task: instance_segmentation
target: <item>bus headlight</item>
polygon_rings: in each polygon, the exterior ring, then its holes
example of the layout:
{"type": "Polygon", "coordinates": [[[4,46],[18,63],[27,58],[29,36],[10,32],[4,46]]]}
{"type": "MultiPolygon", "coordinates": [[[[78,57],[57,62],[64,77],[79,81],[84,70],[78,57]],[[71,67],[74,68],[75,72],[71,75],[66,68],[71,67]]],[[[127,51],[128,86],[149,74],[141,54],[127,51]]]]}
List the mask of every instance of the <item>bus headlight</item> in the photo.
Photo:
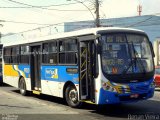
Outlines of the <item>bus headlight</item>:
{"type": "Polygon", "coordinates": [[[116,89],[114,87],[110,86],[106,83],[105,82],[103,83],[102,84],[103,89],[108,91],[115,92],[116,92],[116,89]]]}
{"type": "Polygon", "coordinates": [[[107,85],[108,84],[104,82],[103,84],[102,82],[102,86],[104,90],[107,90],[111,87],[107,85]]]}
{"type": "Polygon", "coordinates": [[[154,88],[155,86],[155,82],[154,81],[150,84],[150,88],[154,88]]]}
{"type": "Polygon", "coordinates": [[[114,88],[111,89],[112,92],[116,92],[116,89],[114,88]]]}

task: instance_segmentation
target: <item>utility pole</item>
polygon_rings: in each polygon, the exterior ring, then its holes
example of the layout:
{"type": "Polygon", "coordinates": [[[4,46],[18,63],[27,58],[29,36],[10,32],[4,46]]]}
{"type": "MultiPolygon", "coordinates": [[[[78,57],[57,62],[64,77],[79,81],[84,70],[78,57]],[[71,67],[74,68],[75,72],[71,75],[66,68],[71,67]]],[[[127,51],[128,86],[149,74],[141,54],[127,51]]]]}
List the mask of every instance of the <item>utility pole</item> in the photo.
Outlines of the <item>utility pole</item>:
{"type": "MultiPolygon", "coordinates": [[[[77,0],[72,0],[75,1],[82,4],[82,5],[86,7],[91,14],[94,20],[94,26],[96,27],[100,27],[99,13],[99,0],[94,0],[94,3],[95,7],[94,5],[95,9],[96,19],[90,8],[81,1],[77,0]]],[[[73,1],[71,0],[66,0],[69,1],[73,1]]]]}
{"type": "Polygon", "coordinates": [[[100,27],[99,12],[99,0],[95,0],[95,4],[96,12],[95,10],[96,16],[95,22],[96,26],[96,27],[100,27]]]}
{"type": "Polygon", "coordinates": [[[137,7],[138,15],[141,16],[142,8],[142,6],[140,5],[138,6],[137,7]]]}

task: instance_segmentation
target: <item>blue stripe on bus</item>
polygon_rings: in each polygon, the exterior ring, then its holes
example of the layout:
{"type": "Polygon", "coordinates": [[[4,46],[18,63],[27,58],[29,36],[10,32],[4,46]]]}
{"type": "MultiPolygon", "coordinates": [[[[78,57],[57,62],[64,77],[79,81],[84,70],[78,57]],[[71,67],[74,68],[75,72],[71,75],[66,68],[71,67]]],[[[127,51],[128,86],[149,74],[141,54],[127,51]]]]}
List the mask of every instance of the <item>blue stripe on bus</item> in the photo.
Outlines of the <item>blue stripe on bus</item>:
{"type": "Polygon", "coordinates": [[[22,75],[24,77],[23,74],[25,75],[25,78],[30,78],[30,65],[18,65],[18,71],[17,72],[19,73],[19,76],[22,75]],[[22,74],[23,73],[23,74],[22,74]]]}
{"type": "Polygon", "coordinates": [[[80,83],[79,82],[79,74],[77,73],[68,73],[67,70],[69,68],[73,69],[72,68],[76,69],[74,68],[78,69],[78,66],[50,66],[44,65],[42,66],[41,67],[41,78],[42,80],[55,81],[62,82],[71,81],[76,84],[80,83]]]}
{"type": "MultiPolygon", "coordinates": [[[[69,68],[74,69],[78,69],[78,66],[54,66],[42,65],[41,68],[41,80],[55,81],[62,82],[71,81],[75,84],[78,84],[79,82],[79,74],[77,73],[70,73],[72,72],[68,73],[67,70],[69,68]]],[[[18,69],[16,71],[18,72],[19,76],[22,76],[26,78],[30,78],[30,65],[25,65],[21,64],[23,65],[17,65],[18,69]]],[[[13,68],[15,71],[14,67],[13,68]]]]}

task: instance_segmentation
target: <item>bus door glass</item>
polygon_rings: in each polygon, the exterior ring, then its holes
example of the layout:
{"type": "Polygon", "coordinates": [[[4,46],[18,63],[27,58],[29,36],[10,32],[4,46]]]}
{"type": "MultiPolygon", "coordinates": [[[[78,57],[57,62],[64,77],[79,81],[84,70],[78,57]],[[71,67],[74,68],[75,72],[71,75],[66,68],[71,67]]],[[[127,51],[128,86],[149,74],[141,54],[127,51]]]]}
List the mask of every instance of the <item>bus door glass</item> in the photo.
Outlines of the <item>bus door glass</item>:
{"type": "MultiPolygon", "coordinates": [[[[80,99],[83,100],[90,100],[94,102],[95,95],[94,94],[94,88],[95,90],[94,83],[95,85],[94,80],[93,74],[94,64],[94,60],[93,62],[95,55],[94,56],[95,52],[95,47],[94,40],[85,40],[83,41],[84,40],[80,41],[79,48],[79,53],[80,59],[79,63],[80,77],[80,99]]],[[[81,39],[83,39],[82,37],[81,39]]]]}
{"type": "Polygon", "coordinates": [[[39,45],[37,46],[32,46],[31,49],[31,54],[32,52],[31,57],[31,62],[30,60],[31,64],[31,79],[32,83],[31,81],[32,85],[32,89],[35,90],[41,90],[41,84],[40,77],[41,79],[40,74],[41,70],[40,72],[41,68],[40,70],[41,60],[41,56],[40,58],[41,54],[40,50],[41,52],[41,46],[39,45]]]}

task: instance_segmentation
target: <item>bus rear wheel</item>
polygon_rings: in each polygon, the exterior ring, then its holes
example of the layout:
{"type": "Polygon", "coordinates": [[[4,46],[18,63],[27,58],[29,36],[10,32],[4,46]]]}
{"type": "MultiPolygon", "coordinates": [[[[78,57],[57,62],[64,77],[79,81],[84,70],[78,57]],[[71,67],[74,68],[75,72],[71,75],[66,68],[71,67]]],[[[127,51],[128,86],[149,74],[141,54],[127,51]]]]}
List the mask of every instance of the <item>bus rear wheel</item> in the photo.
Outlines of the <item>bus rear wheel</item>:
{"type": "Polygon", "coordinates": [[[80,107],[81,103],[78,99],[78,93],[76,87],[73,85],[68,85],[66,89],[65,94],[66,102],[67,102],[69,106],[76,108],[77,106],[77,108],[80,107]]]}
{"type": "Polygon", "coordinates": [[[21,95],[26,96],[27,95],[26,84],[24,78],[21,78],[19,82],[19,86],[20,92],[21,95]]]}

